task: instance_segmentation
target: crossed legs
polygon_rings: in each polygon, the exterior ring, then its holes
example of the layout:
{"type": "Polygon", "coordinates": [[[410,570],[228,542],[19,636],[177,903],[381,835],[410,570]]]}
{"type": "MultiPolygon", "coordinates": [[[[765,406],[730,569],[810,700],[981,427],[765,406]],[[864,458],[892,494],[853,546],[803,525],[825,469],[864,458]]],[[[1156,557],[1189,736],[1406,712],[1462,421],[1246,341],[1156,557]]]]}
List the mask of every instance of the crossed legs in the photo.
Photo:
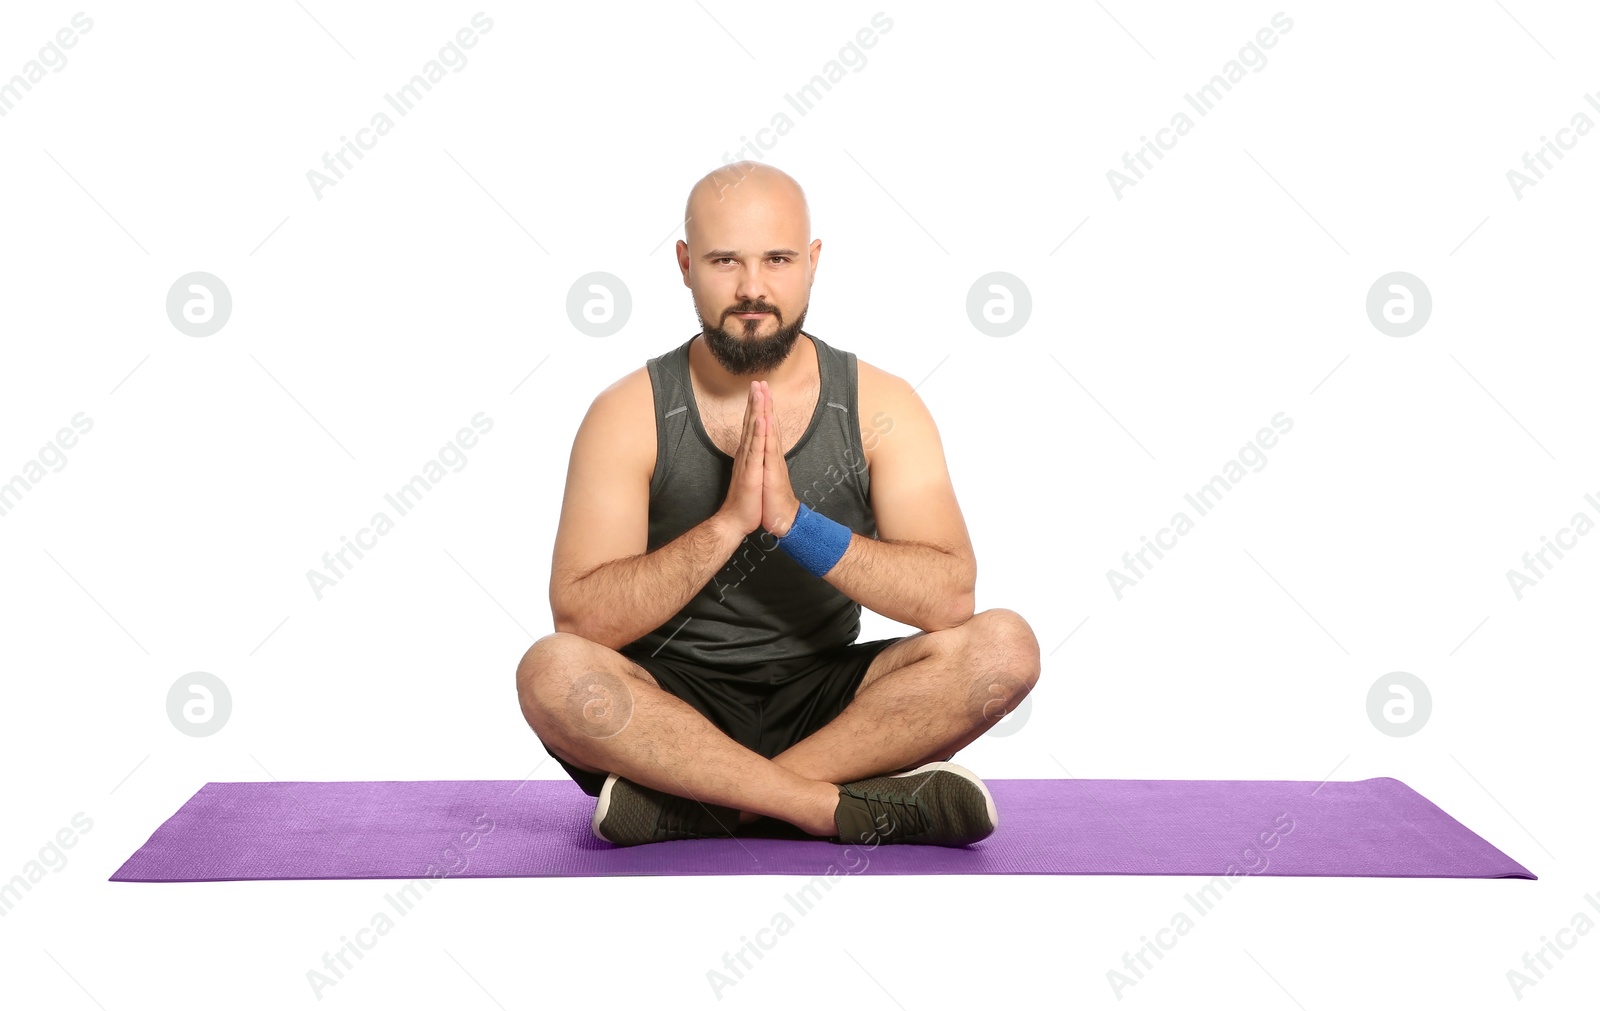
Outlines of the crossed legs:
{"type": "Polygon", "coordinates": [[[743,822],[765,815],[783,820],[814,836],[833,836],[838,784],[910,768],[960,751],[1021,702],[1037,681],[1040,671],[1039,646],[1028,624],[1014,611],[998,608],[979,612],[961,626],[910,635],[875,656],[849,705],[830,723],[770,760],[732,740],[690,705],[660,688],[647,671],[613,650],[570,633],[552,633],[534,642],[517,668],[517,687],[524,718],[550,750],[579,769],[613,772],[640,785],[740,811],[743,822]]]}

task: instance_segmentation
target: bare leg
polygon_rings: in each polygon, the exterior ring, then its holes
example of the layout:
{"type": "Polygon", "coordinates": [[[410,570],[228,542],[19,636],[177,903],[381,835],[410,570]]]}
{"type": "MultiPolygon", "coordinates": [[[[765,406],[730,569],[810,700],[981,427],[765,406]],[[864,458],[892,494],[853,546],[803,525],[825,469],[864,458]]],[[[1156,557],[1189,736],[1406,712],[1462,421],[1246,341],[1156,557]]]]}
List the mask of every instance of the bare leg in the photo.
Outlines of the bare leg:
{"type": "Polygon", "coordinates": [[[891,646],[876,656],[852,702],[833,721],[772,759],[777,764],[806,778],[843,784],[912,767],[952,755],[982,735],[1026,696],[1038,679],[1040,668],[1038,645],[1027,623],[1012,610],[993,609],[976,614],[961,626],[916,634],[891,646]]]}
{"type": "Polygon", "coordinates": [[[540,739],[564,759],[584,769],[610,771],[641,785],[709,804],[728,806],[753,817],[774,816],[816,836],[834,836],[838,791],[831,783],[814,780],[765,758],[735,742],[686,703],[660,688],[647,672],[613,650],[570,633],[553,633],[536,641],[519,664],[516,681],[523,714],[540,739]]]}

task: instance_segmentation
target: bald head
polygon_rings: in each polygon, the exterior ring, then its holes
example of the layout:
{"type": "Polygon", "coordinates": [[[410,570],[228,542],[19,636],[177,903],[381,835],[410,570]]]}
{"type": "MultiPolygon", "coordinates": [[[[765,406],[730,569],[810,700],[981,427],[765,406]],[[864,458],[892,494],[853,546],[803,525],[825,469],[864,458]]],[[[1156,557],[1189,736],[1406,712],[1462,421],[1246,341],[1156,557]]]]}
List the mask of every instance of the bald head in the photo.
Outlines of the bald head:
{"type": "Polygon", "coordinates": [[[693,185],[685,207],[685,238],[677,243],[677,257],[685,285],[691,289],[707,345],[718,362],[732,375],[765,375],[783,364],[802,329],[822,242],[811,238],[809,209],[801,186],[785,172],[759,162],[743,161],[726,165],[707,174],[693,185]]]}
{"type": "Polygon", "coordinates": [[[811,239],[809,210],[803,190],[795,180],[781,170],[763,163],[748,160],[728,164],[705,175],[691,187],[685,210],[685,238],[692,252],[701,249],[706,242],[721,245],[712,235],[744,222],[756,223],[768,228],[781,224],[785,231],[794,233],[800,244],[793,248],[802,249],[811,239]]]}

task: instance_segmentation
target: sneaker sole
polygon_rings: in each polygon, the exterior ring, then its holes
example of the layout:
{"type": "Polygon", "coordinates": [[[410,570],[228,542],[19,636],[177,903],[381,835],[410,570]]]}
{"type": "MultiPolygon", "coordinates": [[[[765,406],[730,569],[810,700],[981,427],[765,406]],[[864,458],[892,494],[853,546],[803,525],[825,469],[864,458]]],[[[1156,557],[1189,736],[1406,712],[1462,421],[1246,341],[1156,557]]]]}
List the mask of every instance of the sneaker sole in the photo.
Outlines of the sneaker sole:
{"type": "Polygon", "coordinates": [[[981,779],[965,767],[952,762],[935,761],[905,772],[895,774],[889,778],[902,778],[922,773],[938,771],[947,771],[966,779],[977,787],[984,797],[987,815],[993,828],[997,830],[999,826],[998,812],[991,794],[981,779]]]}
{"type": "Polygon", "coordinates": [[[607,778],[597,798],[597,804],[591,820],[591,832],[600,841],[612,842],[600,832],[600,826],[610,808],[613,786],[620,777],[614,773],[610,773],[607,778]]]}

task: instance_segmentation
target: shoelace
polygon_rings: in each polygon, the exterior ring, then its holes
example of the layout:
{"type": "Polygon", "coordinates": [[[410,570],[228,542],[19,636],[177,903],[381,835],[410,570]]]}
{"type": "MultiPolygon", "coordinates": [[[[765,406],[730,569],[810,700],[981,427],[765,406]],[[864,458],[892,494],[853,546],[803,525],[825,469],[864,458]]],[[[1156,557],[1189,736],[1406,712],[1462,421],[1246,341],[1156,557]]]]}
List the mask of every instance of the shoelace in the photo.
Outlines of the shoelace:
{"type": "Polygon", "coordinates": [[[662,794],[661,810],[658,819],[656,835],[659,840],[682,838],[703,838],[719,834],[720,830],[711,814],[697,801],[668,794],[662,794]]]}
{"type": "Polygon", "coordinates": [[[911,795],[874,789],[849,792],[866,802],[873,817],[874,826],[887,837],[901,839],[918,837],[927,831],[926,815],[918,801],[911,795]],[[889,822],[887,827],[880,825],[879,814],[888,814],[889,822]]]}

